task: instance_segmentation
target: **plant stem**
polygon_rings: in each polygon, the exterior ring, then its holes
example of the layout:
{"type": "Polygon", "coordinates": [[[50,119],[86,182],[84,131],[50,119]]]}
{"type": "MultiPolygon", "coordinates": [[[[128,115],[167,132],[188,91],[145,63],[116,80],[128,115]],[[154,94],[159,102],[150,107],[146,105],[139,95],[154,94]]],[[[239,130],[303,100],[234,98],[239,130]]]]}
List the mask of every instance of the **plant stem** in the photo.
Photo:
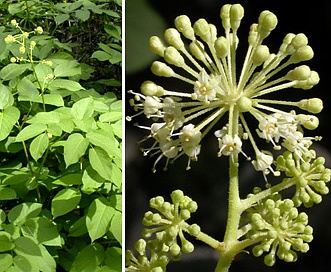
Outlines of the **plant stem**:
{"type": "Polygon", "coordinates": [[[238,247],[237,233],[239,226],[240,218],[243,210],[239,194],[238,164],[238,155],[234,154],[229,160],[230,164],[229,173],[229,190],[228,211],[228,215],[226,229],[224,237],[224,245],[219,252],[219,260],[215,270],[215,272],[227,272],[234,258],[242,249],[241,247],[238,247]]]}

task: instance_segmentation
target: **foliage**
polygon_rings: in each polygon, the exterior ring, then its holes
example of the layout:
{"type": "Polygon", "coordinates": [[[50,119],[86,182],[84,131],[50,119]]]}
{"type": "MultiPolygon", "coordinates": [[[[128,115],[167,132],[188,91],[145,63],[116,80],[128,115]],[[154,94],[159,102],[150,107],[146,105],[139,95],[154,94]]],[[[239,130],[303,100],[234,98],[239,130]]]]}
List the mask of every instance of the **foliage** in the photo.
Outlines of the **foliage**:
{"type": "MultiPolygon", "coordinates": [[[[0,225],[0,261],[2,271],[54,271],[60,269],[67,271],[119,271],[121,267],[121,198],[122,102],[117,98],[118,90],[110,91],[109,86],[119,86],[120,79],[111,66],[121,66],[120,25],[115,25],[113,19],[120,20],[121,1],[75,1],[71,3],[28,1],[0,1],[1,18],[0,37],[0,225]],[[107,57],[100,60],[98,51],[83,43],[78,46],[70,39],[80,27],[94,20],[106,19],[98,31],[104,31],[100,38],[93,41],[100,41],[100,52],[113,48],[117,54],[107,51],[107,57]],[[98,78],[98,67],[108,68],[108,73],[101,74],[106,78],[98,78]],[[106,60],[110,65],[103,66],[106,60]]],[[[92,29],[84,28],[96,37],[92,29]]]]}

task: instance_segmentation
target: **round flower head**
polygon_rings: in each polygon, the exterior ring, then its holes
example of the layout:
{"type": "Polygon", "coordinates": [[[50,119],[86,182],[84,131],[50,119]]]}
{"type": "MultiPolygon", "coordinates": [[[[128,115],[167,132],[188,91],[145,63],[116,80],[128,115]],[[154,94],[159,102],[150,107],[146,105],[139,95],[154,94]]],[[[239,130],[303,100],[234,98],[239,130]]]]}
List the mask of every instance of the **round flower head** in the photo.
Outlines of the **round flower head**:
{"type": "Polygon", "coordinates": [[[239,4],[222,6],[220,14],[225,34],[218,35],[216,26],[201,18],[194,23],[185,15],[178,16],[174,22],[175,28],[169,28],[164,33],[164,42],[159,36],[150,37],[149,46],[152,52],[162,57],[165,61],[154,61],[150,70],[157,76],[171,78],[182,81],[187,85],[180,90],[169,90],[151,81],[145,81],[141,86],[141,94],[132,92],[135,96],[131,103],[137,111],[141,111],[155,123],[159,123],[170,132],[167,136],[168,146],[177,151],[167,155],[170,149],[164,148],[165,143],[155,138],[155,131],[150,133],[156,142],[153,146],[153,150],[158,149],[156,153],[161,152],[163,157],[174,160],[183,155],[188,156],[189,160],[197,160],[201,147],[201,141],[212,128],[219,144],[218,156],[233,156],[241,153],[248,159],[243,150],[245,146],[244,140],[248,140],[255,151],[252,155],[254,168],[265,173],[279,174],[270,167],[274,162],[273,154],[260,151],[256,141],[256,136],[271,143],[275,150],[286,149],[300,156],[307,152],[314,138],[305,137],[303,129],[315,129],[318,125],[318,118],[310,114],[318,114],[324,106],[319,98],[304,99],[297,101],[290,101],[269,99],[268,94],[280,91],[279,97],[283,97],[283,90],[289,88],[310,89],[319,82],[319,76],[306,65],[297,65],[298,63],[310,60],[314,54],[305,34],[287,34],[279,45],[278,52],[271,52],[264,42],[278,23],[277,17],[270,11],[263,11],[258,18],[258,22],[252,24],[248,32],[248,46],[246,55],[242,64],[237,63],[236,53],[239,43],[237,32],[244,14],[244,8],[239,4]],[[254,129],[254,122],[246,122],[248,114],[257,120],[254,129]]]}

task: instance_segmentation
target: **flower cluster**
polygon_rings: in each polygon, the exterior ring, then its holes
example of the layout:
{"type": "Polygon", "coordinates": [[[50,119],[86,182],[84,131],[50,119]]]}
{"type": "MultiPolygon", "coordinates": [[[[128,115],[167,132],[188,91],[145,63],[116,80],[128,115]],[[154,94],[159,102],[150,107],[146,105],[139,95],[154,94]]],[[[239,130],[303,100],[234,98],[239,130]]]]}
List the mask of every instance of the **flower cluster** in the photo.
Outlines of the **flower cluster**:
{"type": "Polygon", "coordinates": [[[171,193],[172,203],[166,201],[160,196],[150,199],[150,207],[158,211],[154,213],[150,211],[146,212],[142,222],[147,228],[144,229],[142,235],[144,237],[135,244],[135,248],[139,255],[137,258],[129,249],[126,254],[126,271],[150,271],[157,272],[165,271],[166,266],[169,261],[168,256],[174,260],[179,260],[182,253],[191,253],[194,249],[194,245],[184,237],[184,231],[193,236],[197,236],[200,232],[200,227],[195,224],[190,225],[186,222],[191,216],[191,214],[197,210],[197,203],[190,198],[184,195],[182,191],[178,190],[171,193]],[[147,248],[150,252],[150,259],[147,255],[147,248]]]}
{"type": "Polygon", "coordinates": [[[297,257],[296,251],[306,253],[309,249],[309,245],[307,244],[313,240],[313,229],[308,224],[308,218],[307,214],[303,212],[299,213],[292,200],[288,199],[282,200],[279,193],[260,203],[255,207],[249,210],[252,228],[247,234],[247,238],[259,242],[252,250],[254,256],[261,256],[264,252],[268,252],[264,258],[265,265],[274,266],[277,257],[287,262],[292,262],[296,261],[297,257]]]}
{"type": "Polygon", "coordinates": [[[302,204],[306,207],[309,207],[322,201],[322,195],[328,194],[329,190],[326,183],[330,182],[331,170],[324,166],[325,160],[322,156],[315,159],[315,155],[313,151],[311,151],[303,156],[299,156],[295,153],[287,152],[277,158],[277,168],[285,173],[286,177],[282,182],[293,182],[296,187],[296,192],[292,199],[296,207],[302,204]]]}
{"type": "Polygon", "coordinates": [[[258,137],[272,143],[274,149],[278,150],[284,148],[301,156],[308,151],[313,139],[304,136],[303,128],[313,130],[318,126],[318,118],[313,115],[320,112],[324,106],[319,98],[304,99],[297,101],[288,101],[268,99],[267,96],[271,93],[289,88],[310,89],[319,82],[319,76],[306,65],[294,66],[300,62],[310,60],[314,54],[306,36],[302,33],[296,34],[290,33],[285,36],[277,53],[271,53],[263,41],[277,25],[277,17],[269,11],[263,11],[258,18],[258,22],[251,25],[248,37],[248,50],[239,74],[237,69],[236,52],[239,42],[237,32],[244,14],[244,8],[239,4],[222,6],[220,15],[225,32],[225,36],[218,36],[216,27],[203,19],[197,20],[193,25],[188,17],[184,15],[177,17],[174,22],[176,28],[169,28],[163,34],[168,46],[157,36],[150,37],[149,46],[151,51],[163,58],[165,62],[159,61],[153,62],[151,69],[154,74],[161,77],[174,78],[185,83],[188,87],[182,90],[168,90],[151,81],[145,81],[141,86],[141,93],[130,91],[135,96],[130,102],[135,109],[154,122],[147,128],[150,132],[149,137],[155,141],[152,147],[144,149],[145,154],[158,155],[154,167],[161,158],[166,158],[165,169],[170,161],[184,154],[189,158],[188,169],[192,159],[196,161],[201,149],[201,141],[210,130],[215,127],[215,135],[218,141],[219,149],[218,156],[233,156],[240,153],[249,158],[242,150],[244,140],[249,140],[255,153],[253,163],[255,169],[266,174],[271,172],[278,176],[279,172],[272,169],[274,159],[272,154],[260,150],[254,137],[258,137]],[[251,114],[257,121],[257,129],[249,128],[246,114],[251,114]],[[297,113],[293,108],[294,107],[309,114],[297,113]],[[283,69],[293,66],[290,71],[283,73],[283,69]],[[287,112],[286,107],[292,108],[287,112]]]}
{"type": "MultiPolygon", "coordinates": [[[[9,23],[16,29],[18,29],[20,33],[14,35],[10,34],[6,36],[4,40],[6,44],[10,44],[15,43],[19,45],[18,51],[23,56],[21,57],[13,57],[11,58],[11,62],[13,63],[21,61],[31,61],[31,60],[24,58],[28,48],[30,54],[32,55],[32,51],[35,47],[37,42],[33,40],[29,41],[28,39],[31,34],[41,35],[43,33],[43,29],[41,26],[37,26],[33,31],[27,32],[23,30],[15,19],[14,19],[9,23]]],[[[49,61],[44,61],[47,65],[51,66],[51,62],[50,64],[49,61]]]]}

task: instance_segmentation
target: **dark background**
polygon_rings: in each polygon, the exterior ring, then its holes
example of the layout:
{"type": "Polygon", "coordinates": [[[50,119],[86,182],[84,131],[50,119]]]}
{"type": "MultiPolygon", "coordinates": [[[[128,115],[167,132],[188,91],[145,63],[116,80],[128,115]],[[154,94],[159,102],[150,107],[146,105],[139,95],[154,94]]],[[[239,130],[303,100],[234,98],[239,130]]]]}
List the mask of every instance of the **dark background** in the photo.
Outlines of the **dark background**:
{"type": "MultiPolygon", "coordinates": [[[[155,56],[147,50],[147,39],[152,35],[162,36],[162,32],[167,28],[174,26],[173,21],[176,16],[186,14],[191,18],[192,23],[201,17],[216,25],[220,36],[224,33],[219,16],[221,6],[227,3],[240,3],[246,11],[238,33],[240,41],[238,51],[239,59],[246,51],[249,26],[257,21],[260,12],[267,9],[275,13],[278,18],[278,26],[264,42],[271,50],[269,51],[276,53],[285,35],[290,32],[306,34],[315,53],[314,59],[305,64],[319,73],[321,79],[319,84],[310,90],[292,89],[285,89],[287,100],[298,100],[298,97],[320,97],[324,103],[324,111],[318,115],[321,125],[312,134],[324,136],[322,142],[313,143],[318,155],[325,156],[327,161],[326,165],[331,168],[331,157],[330,116],[331,112],[330,99],[330,51],[331,1],[271,1],[264,0],[230,1],[208,0],[126,0],[126,76],[125,89],[138,91],[142,82],[146,80],[154,80],[161,85],[180,90],[178,82],[155,77],[150,72],[149,67],[155,56]]],[[[126,214],[125,223],[127,248],[131,249],[133,244],[140,236],[142,215],[148,210],[148,200],[152,197],[162,194],[166,199],[173,190],[182,189],[185,193],[198,202],[199,208],[190,221],[198,223],[203,231],[222,241],[226,217],[227,193],[227,162],[225,158],[218,159],[216,155],[218,146],[214,136],[208,137],[202,141],[202,148],[198,163],[192,163],[189,171],[185,170],[187,162],[186,158],[181,158],[165,172],[161,171],[164,161],[159,163],[158,171],[154,174],[149,171],[153,165],[155,158],[143,157],[136,143],[149,132],[134,127],[132,122],[127,122],[126,127],[126,166],[125,203],[126,214]]],[[[311,249],[305,254],[300,254],[297,263],[287,263],[277,260],[276,265],[270,268],[265,266],[262,257],[257,258],[245,253],[238,255],[232,266],[230,271],[280,271],[284,272],[297,271],[307,271],[322,272],[331,267],[329,262],[331,237],[331,195],[323,197],[323,202],[306,211],[309,215],[309,224],[314,227],[314,240],[310,244],[311,249]]],[[[181,262],[172,262],[168,267],[168,272],[191,271],[213,271],[217,261],[217,253],[197,241],[194,253],[183,257],[181,262]]],[[[241,191],[243,198],[255,186],[263,187],[265,183],[262,175],[255,174],[250,163],[243,161],[241,165],[241,191]]],[[[146,119],[135,118],[134,122],[146,124],[146,119]]],[[[128,107],[125,115],[133,115],[132,109],[128,107]]],[[[127,100],[132,97],[126,95],[127,100]]]]}

